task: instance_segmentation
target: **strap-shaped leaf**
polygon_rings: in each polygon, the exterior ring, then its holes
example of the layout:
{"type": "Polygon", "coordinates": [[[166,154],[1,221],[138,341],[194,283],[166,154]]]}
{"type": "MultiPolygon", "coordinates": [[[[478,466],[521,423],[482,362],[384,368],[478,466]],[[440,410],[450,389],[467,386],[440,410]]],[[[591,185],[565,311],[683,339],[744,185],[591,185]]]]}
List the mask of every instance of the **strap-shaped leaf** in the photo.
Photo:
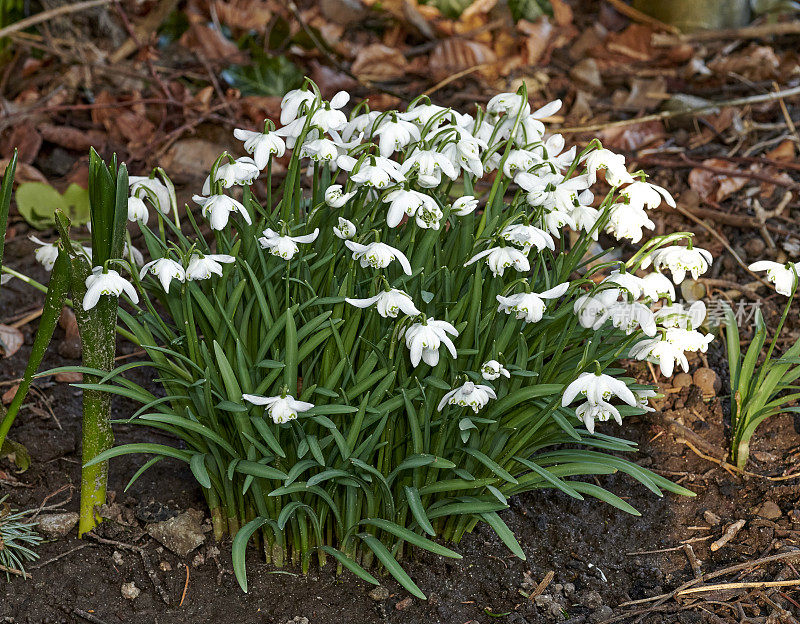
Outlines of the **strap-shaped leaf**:
{"type": "Polygon", "coordinates": [[[211,486],[210,478],[205,464],[206,454],[198,453],[192,455],[190,462],[190,469],[200,485],[204,488],[209,489],[211,486]]]}
{"type": "Polygon", "coordinates": [[[509,472],[504,469],[496,462],[477,449],[469,448],[462,448],[461,450],[476,459],[495,474],[507,481],[513,484],[518,484],[517,479],[512,476],[509,472]]]}
{"type": "Polygon", "coordinates": [[[422,529],[431,536],[435,536],[436,534],[428,518],[421,500],[419,492],[416,487],[408,486],[404,486],[405,496],[412,514],[414,518],[422,529]]]}
{"type": "Polygon", "coordinates": [[[360,578],[374,585],[380,585],[379,581],[362,567],[354,561],[338,550],[329,546],[324,545],[319,548],[326,553],[332,556],[347,569],[360,578]]]}
{"type": "Polygon", "coordinates": [[[496,512],[488,512],[479,515],[483,520],[492,527],[495,532],[512,553],[522,560],[528,559],[514,536],[512,532],[503,520],[499,516],[496,512]]]}
{"type": "Polygon", "coordinates": [[[394,558],[386,547],[375,537],[366,533],[359,533],[358,536],[370,549],[380,561],[391,575],[409,592],[416,597],[426,601],[426,596],[394,558]]]}
{"type": "Polygon", "coordinates": [[[397,524],[384,519],[376,519],[370,518],[361,521],[360,525],[374,526],[390,533],[401,539],[421,548],[442,556],[457,559],[461,559],[462,555],[446,547],[441,545],[397,524]]]}

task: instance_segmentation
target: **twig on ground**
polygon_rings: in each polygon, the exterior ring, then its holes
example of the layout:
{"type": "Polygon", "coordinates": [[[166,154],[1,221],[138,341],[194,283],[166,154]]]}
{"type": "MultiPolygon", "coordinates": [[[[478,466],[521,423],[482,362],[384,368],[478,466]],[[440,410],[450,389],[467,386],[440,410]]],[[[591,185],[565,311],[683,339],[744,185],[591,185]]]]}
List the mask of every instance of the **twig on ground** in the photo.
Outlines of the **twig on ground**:
{"type": "Polygon", "coordinates": [[[684,34],[675,37],[661,34],[654,34],[652,38],[652,44],[661,47],[667,47],[688,42],[700,42],[729,39],[755,39],[775,36],[800,34],[800,22],[796,21],[771,23],[732,29],[710,30],[684,34]]]}
{"type": "Polygon", "coordinates": [[[485,68],[490,67],[493,63],[481,63],[483,64],[478,64],[456,73],[442,80],[422,93],[422,95],[429,96],[440,89],[454,81],[475,72],[485,68]]]}
{"type": "Polygon", "coordinates": [[[775,581],[745,582],[738,582],[717,584],[691,588],[678,592],[676,596],[682,596],[695,593],[713,591],[740,589],[747,589],[758,588],[760,589],[772,587],[783,587],[800,585],[800,579],[789,579],[791,580],[775,581]]]}
{"type": "Polygon", "coordinates": [[[606,0],[615,10],[634,21],[654,27],[672,34],[676,36],[680,36],[680,30],[674,26],[661,21],[636,9],[620,0],[606,0]]]}
{"type": "Polygon", "coordinates": [[[710,550],[713,552],[719,550],[730,542],[741,530],[745,526],[746,522],[744,519],[740,519],[728,526],[721,537],[710,545],[710,550]]]}
{"type": "Polygon", "coordinates": [[[113,0],[88,0],[72,4],[68,4],[57,7],[41,12],[0,29],[0,39],[14,33],[62,15],[73,13],[85,10],[110,3],[113,0]]]}
{"type": "Polygon", "coordinates": [[[29,567],[31,569],[38,569],[44,567],[69,555],[73,553],[81,550],[87,547],[89,544],[82,544],[78,546],[60,554],[45,561],[41,562],[29,567]]]}
{"type": "Polygon", "coordinates": [[[694,576],[698,579],[702,577],[701,562],[697,557],[691,544],[687,543],[682,546],[684,551],[692,569],[694,576]]]}
{"type": "Polygon", "coordinates": [[[555,572],[551,570],[546,574],[544,578],[536,587],[531,593],[528,598],[531,600],[533,600],[544,592],[552,581],[555,575],[555,572]]]}

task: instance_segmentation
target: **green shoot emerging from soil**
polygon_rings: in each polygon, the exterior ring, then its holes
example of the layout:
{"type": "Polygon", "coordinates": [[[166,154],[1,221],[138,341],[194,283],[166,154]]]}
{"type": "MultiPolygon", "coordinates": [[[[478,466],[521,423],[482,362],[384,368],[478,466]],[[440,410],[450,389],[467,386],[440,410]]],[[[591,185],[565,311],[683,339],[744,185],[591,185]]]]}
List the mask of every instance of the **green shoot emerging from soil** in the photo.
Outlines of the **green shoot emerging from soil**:
{"type": "Polygon", "coordinates": [[[33,549],[42,542],[42,537],[35,532],[35,522],[25,521],[30,512],[13,510],[6,501],[7,495],[0,499],[0,572],[4,572],[8,580],[12,574],[26,576],[24,564],[38,559],[38,555],[33,549]]]}

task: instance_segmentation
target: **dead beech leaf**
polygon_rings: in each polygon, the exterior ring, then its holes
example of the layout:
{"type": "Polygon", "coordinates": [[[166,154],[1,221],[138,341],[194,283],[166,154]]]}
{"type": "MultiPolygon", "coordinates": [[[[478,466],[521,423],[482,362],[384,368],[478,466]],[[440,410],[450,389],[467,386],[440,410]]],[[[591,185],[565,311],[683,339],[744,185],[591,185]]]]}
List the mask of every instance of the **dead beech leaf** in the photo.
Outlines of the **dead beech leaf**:
{"type": "Polygon", "coordinates": [[[536,65],[541,61],[545,63],[549,60],[550,45],[553,39],[554,33],[554,28],[550,21],[545,16],[535,22],[530,22],[521,18],[517,24],[517,30],[525,36],[525,44],[526,62],[530,65],[536,65]]]}
{"type": "Polygon", "coordinates": [[[738,52],[721,56],[706,64],[713,72],[726,76],[732,72],[754,81],[762,81],[777,77],[779,73],[780,61],[772,47],[752,45],[747,48],[738,52]]]}
{"type": "MultiPolygon", "coordinates": [[[[19,183],[24,182],[43,182],[47,183],[46,177],[37,169],[31,165],[23,162],[18,162],[15,177],[15,182],[19,183]]],[[[3,173],[11,160],[7,158],[0,158],[0,179],[2,179],[3,173]]]]}
{"type": "Polygon", "coordinates": [[[691,170],[688,177],[688,181],[690,188],[697,192],[702,198],[709,199],[719,202],[742,188],[747,182],[749,178],[737,177],[734,174],[741,170],[735,164],[725,160],[712,158],[702,161],[704,165],[718,169],[730,171],[730,175],[697,168],[691,170]]]}
{"type": "Polygon", "coordinates": [[[98,130],[88,129],[85,130],[63,125],[47,124],[41,124],[38,128],[39,132],[44,140],[48,142],[62,147],[66,149],[83,152],[87,152],[91,146],[101,151],[103,150],[107,139],[106,133],[98,130]]]}
{"type": "Polygon", "coordinates": [[[563,0],[550,0],[550,4],[553,11],[554,20],[558,26],[566,26],[572,23],[574,17],[572,8],[563,0]]]}
{"type": "Polygon", "coordinates": [[[190,50],[197,50],[207,59],[211,61],[220,61],[236,63],[243,62],[244,56],[234,43],[223,36],[219,31],[204,24],[194,23],[188,29],[180,38],[179,43],[190,50]]]}
{"type": "Polygon", "coordinates": [[[67,383],[80,383],[83,379],[83,374],[79,372],[62,372],[54,374],[54,379],[56,382],[67,383]]]}
{"type": "Polygon", "coordinates": [[[213,5],[220,23],[228,25],[230,27],[242,30],[249,31],[257,25],[265,25],[270,21],[272,14],[268,3],[263,0],[216,0],[213,5]]]}
{"type": "Polygon", "coordinates": [[[606,40],[605,48],[609,54],[603,57],[616,63],[629,63],[630,58],[642,61],[649,61],[657,55],[650,42],[654,31],[649,26],[633,23],[620,33],[611,33],[606,40]]]}
{"type": "Polygon", "coordinates": [[[5,358],[11,357],[17,352],[24,342],[24,338],[22,333],[19,329],[9,326],[0,324],[0,350],[2,350],[5,358]]]}
{"type": "Polygon", "coordinates": [[[382,81],[400,78],[406,74],[408,67],[408,63],[404,56],[397,49],[376,43],[362,48],[358,53],[351,67],[351,71],[361,79],[372,81],[382,81]]]}
{"type": "Polygon", "coordinates": [[[281,97],[275,96],[244,96],[239,101],[242,111],[256,126],[263,125],[264,119],[269,119],[278,120],[281,111],[280,107],[281,97]]]}
{"type": "Polygon", "coordinates": [[[450,38],[442,41],[435,47],[429,58],[429,69],[434,78],[438,80],[476,66],[494,63],[497,59],[493,51],[485,45],[481,43],[458,38],[450,38]]]}
{"type": "Polygon", "coordinates": [[[613,149],[628,151],[636,151],[664,139],[667,135],[666,131],[662,122],[658,120],[651,121],[625,126],[607,128],[600,132],[599,137],[603,144],[613,149]]]}
{"type": "Polygon", "coordinates": [[[12,401],[19,387],[19,384],[14,384],[7,390],[4,393],[1,400],[3,405],[9,405],[12,401]]]}
{"type": "Polygon", "coordinates": [[[775,148],[765,153],[765,156],[769,159],[780,162],[789,161],[794,161],[796,152],[794,142],[790,139],[785,139],[775,148]]]}
{"type": "Polygon", "coordinates": [[[28,122],[15,125],[4,141],[2,147],[3,154],[11,155],[14,149],[18,148],[18,161],[24,163],[31,164],[37,156],[42,143],[42,137],[35,126],[28,122]]]}
{"type": "Polygon", "coordinates": [[[155,126],[135,107],[123,107],[113,106],[118,102],[108,91],[102,91],[97,97],[95,102],[103,105],[92,110],[93,121],[104,126],[109,135],[117,141],[125,143],[131,148],[140,147],[146,144],[152,137],[155,131],[155,126]]]}

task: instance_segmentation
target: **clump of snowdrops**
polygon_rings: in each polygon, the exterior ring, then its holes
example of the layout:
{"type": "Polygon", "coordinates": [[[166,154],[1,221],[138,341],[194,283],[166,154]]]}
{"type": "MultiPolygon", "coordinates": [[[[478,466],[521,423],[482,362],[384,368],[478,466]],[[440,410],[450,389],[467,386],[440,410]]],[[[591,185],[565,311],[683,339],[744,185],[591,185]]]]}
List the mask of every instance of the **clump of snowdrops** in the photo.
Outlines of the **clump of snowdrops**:
{"type": "Polygon", "coordinates": [[[713,259],[684,232],[652,237],[627,261],[610,261],[597,241],[602,232],[637,244],[654,225],[647,213],[672,197],[595,140],[579,154],[557,134],[547,135],[543,120],[560,109],[558,100],[533,112],[524,91],[499,94],[471,116],[418,98],[404,111],[371,111],[364,102],[345,115],[346,92],[324,101],[312,81],[284,96],[279,129],[268,120],[262,129],[235,131],[249,156],[220,155],[196,201],[213,234],[205,238],[190,211],[182,224],[165,174],[130,178],[129,217],[143,232],[150,260],[127,276],[98,266],[82,302],[87,308],[106,295],[126,297],[119,319],[147,353],[147,361],[125,364],[90,388],[124,395],[144,404],[127,422],[169,431],[183,441],[182,447],[132,443],[101,454],[93,462],[132,452],[153,455],[132,478],[167,456],[186,462],[205,491],[216,536],[233,535],[234,568],[245,590],[244,550],[255,535],[274,564],[295,563],[307,570],[314,554],[322,565],[328,556],[366,581],[377,582],[368,568],[377,561],[414,595],[424,595],[399,564],[409,544],[452,558],[460,555],[434,538],[456,543],[479,522],[487,522],[515,555],[525,556],[500,514],[511,495],[551,487],[577,499],[593,496],[632,514],[630,504],[586,478],[622,470],[654,492],[692,493],[621,457],[636,445],[612,435],[624,416],[646,412],[655,390],[625,375],[621,358],[654,360],[665,375],[688,367],[685,351],[705,350],[711,337],[697,331],[706,314],[701,302],[686,308],[675,300],[675,283],[704,273],[713,259]],[[139,365],[155,368],[165,393],[157,396],[124,377],[124,371],[139,365]],[[273,195],[273,162],[290,154],[285,176],[273,195]]]}

